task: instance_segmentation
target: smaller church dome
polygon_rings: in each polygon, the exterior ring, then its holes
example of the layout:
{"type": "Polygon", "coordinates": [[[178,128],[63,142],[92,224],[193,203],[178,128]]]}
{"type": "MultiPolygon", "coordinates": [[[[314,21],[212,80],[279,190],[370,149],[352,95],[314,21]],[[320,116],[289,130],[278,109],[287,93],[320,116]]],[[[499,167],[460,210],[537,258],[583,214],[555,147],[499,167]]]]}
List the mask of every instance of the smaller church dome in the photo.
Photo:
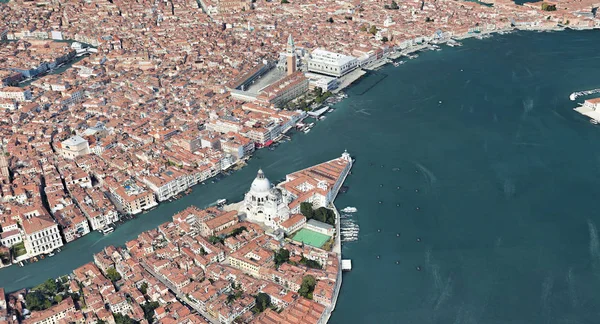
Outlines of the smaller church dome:
{"type": "Polygon", "coordinates": [[[261,168],[259,170],[256,177],[253,181],[251,185],[251,189],[250,189],[252,193],[269,193],[271,188],[271,184],[270,182],[265,176],[261,168]]]}

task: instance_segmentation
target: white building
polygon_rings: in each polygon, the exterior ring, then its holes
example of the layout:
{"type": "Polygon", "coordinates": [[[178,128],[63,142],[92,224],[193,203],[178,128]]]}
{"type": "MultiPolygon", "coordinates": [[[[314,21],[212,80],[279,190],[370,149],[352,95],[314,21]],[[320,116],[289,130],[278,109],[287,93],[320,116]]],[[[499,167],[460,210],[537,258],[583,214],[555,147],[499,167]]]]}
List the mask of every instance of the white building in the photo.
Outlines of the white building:
{"type": "Polygon", "coordinates": [[[65,158],[69,159],[73,159],[79,156],[88,155],[90,152],[88,141],[77,135],[75,135],[70,138],[62,142],[61,143],[61,153],[65,158]]]}
{"type": "Polygon", "coordinates": [[[239,212],[246,214],[249,221],[263,223],[268,226],[273,228],[277,228],[279,224],[285,221],[289,218],[290,212],[286,202],[282,199],[282,195],[279,189],[272,187],[270,182],[265,176],[262,170],[259,170],[257,176],[252,183],[249,192],[246,193],[244,201],[239,212]]]}
{"type": "Polygon", "coordinates": [[[25,89],[18,87],[5,87],[1,89],[0,90],[0,98],[16,100],[17,101],[24,101],[31,100],[32,98],[32,94],[30,90],[29,89],[25,89]]]}
{"type": "Polygon", "coordinates": [[[326,207],[334,200],[346,177],[350,171],[353,162],[349,154],[345,151],[339,158],[310,167],[293,173],[286,176],[286,181],[277,186],[281,188],[284,199],[289,202],[289,208],[292,213],[300,213],[300,206],[302,202],[307,202],[311,203],[314,209],[322,207],[326,207]]]}
{"type": "Polygon", "coordinates": [[[57,248],[63,246],[63,244],[58,227],[58,225],[47,216],[42,215],[27,218],[23,220],[22,226],[24,231],[24,236],[23,240],[25,244],[25,248],[29,257],[37,256],[37,255],[50,253],[57,248]]]}
{"type": "Polygon", "coordinates": [[[322,49],[315,49],[311,54],[307,61],[308,65],[308,71],[319,73],[336,77],[339,77],[344,75],[358,67],[358,62],[357,58],[327,51],[322,49]]]}

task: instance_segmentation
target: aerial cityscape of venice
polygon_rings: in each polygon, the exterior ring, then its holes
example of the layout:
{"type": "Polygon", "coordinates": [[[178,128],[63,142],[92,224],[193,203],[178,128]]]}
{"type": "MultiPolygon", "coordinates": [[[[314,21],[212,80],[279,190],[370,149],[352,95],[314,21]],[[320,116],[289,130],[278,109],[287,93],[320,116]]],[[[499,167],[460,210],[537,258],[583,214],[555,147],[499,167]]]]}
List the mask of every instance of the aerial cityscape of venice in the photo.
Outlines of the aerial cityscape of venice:
{"type": "Polygon", "coordinates": [[[0,323],[307,323],[490,323],[600,323],[600,219],[593,203],[600,194],[600,76],[599,2],[591,0],[519,1],[413,0],[1,0],[0,9],[0,323]]]}

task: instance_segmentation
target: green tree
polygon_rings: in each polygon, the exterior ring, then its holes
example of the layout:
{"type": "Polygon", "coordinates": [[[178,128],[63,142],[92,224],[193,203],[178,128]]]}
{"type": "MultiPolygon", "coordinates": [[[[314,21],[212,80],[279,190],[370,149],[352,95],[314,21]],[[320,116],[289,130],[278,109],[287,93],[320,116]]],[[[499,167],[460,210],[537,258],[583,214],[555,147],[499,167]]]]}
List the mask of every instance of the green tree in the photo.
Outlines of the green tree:
{"type": "Polygon", "coordinates": [[[374,25],[369,28],[369,33],[371,33],[373,35],[377,34],[378,30],[376,26],[374,25]]]}
{"type": "Polygon", "coordinates": [[[52,306],[52,303],[46,297],[43,293],[36,291],[30,291],[26,296],[25,300],[27,308],[31,311],[35,311],[44,310],[52,306]]]}
{"type": "Polygon", "coordinates": [[[232,236],[234,237],[238,235],[247,230],[248,229],[244,226],[242,226],[240,227],[235,229],[227,236],[232,236]]]}
{"type": "Polygon", "coordinates": [[[211,244],[216,245],[218,243],[223,243],[223,239],[219,238],[221,237],[214,236],[210,236],[208,239],[208,240],[211,244]]]}
{"type": "Polygon", "coordinates": [[[271,300],[269,295],[261,292],[257,294],[255,298],[256,306],[258,312],[262,312],[266,309],[271,306],[271,300]]]}
{"type": "Polygon", "coordinates": [[[362,25],[360,28],[361,33],[362,32],[366,32],[367,30],[367,29],[366,25],[362,25]]]}
{"type": "Polygon", "coordinates": [[[315,97],[320,97],[322,94],[322,89],[319,87],[315,87],[313,90],[313,95],[314,93],[315,97]]]}
{"type": "Polygon", "coordinates": [[[382,42],[384,42],[384,43],[389,41],[388,37],[384,36],[383,38],[382,36],[382,42]]]}
{"type": "Polygon", "coordinates": [[[108,269],[106,274],[107,278],[113,282],[113,283],[121,279],[121,275],[117,272],[115,268],[112,267],[108,269]]]}
{"type": "Polygon", "coordinates": [[[149,323],[153,323],[154,310],[160,306],[158,302],[154,301],[152,302],[148,302],[142,305],[141,306],[144,312],[144,317],[149,323]]]}
{"type": "Polygon", "coordinates": [[[63,299],[62,295],[58,295],[58,294],[53,297],[55,298],[53,298],[55,303],[60,303],[63,299]]]}
{"type": "Polygon", "coordinates": [[[300,208],[302,215],[303,215],[308,219],[312,219],[314,216],[314,212],[312,206],[312,204],[308,202],[302,202],[300,208]]]}
{"type": "Polygon", "coordinates": [[[333,23],[334,21],[332,17],[331,17],[327,20],[329,23],[333,23]]]}
{"type": "Polygon", "coordinates": [[[391,4],[389,8],[394,10],[398,10],[399,8],[398,3],[397,5],[396,1],[392,0],[391,4]]]}
{"type": "Polygon", "coordinates": [[[313,298],[312,294],[316,285],[316,280],[312,275],[308,275],[303,277],[302,283],[300,288],[298,292],[300,295],[308,299],[312,299],[313,298]]]}
{"type": "Polygon", "coordinates": [[[113,315],[116,324],[136,324],[139,323],[126,315],[122,315],[119,313],[114,313],[113,315]]]}
{"type": "Polygon", "coordinates": [[[282,264],[288,261],[289,261],[290,253],[288,250],[281,248],[275,253],[274,260],[277,267],[278,267],[282,264]]]}
{"type": "Polygon", "coordinates": [[[318,261],[307,259],[303,256],[300,261],[300,264],[302,264],[309,268],[318,269],[322,269],[322,267],[320,263],[318,261]]]}
{"type": "Polygon", "coordinates": [[[290,2],[287,0],[281,0],[281,4],[287,4],[290,2]]]}
{"type": "Polygon", "coordinates": [[[143,292],[141,293],[145,295],[147,294],[148,284],[145,282],[144,281],[140,287],[140,292],[143,292]]]}

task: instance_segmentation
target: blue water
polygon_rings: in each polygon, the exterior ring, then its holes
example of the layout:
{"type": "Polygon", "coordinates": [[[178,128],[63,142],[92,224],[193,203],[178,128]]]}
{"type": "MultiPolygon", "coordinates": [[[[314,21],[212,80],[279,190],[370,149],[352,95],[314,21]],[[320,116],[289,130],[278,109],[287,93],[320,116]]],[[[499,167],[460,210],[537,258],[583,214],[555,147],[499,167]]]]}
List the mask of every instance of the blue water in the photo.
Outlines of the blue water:
{"type": "Polygon", "coordinates": [[[598,236],[599,221],[595,202],[600,193],[600,129],[571,109],[576,105],[567,98],[574,91],[600,87],[600,33],[567,31],[559,33],[519,33],[482,40],[466,40],[463,47],[425,53],[397,68],[390,66],[370,75],[348,90],[349,98],[308,134],[300,134],[274,151],[261,150],[245,169],[217,183],[196,187],[193,193],[179,201],[165,205],[122,226],[106,238],[94,233],[66,246],[58,256],[23,268],[11,267],[0,271],[0,284],[9,291],[36,284],[51,276],[59,276],[92,259],[90,255],[108,244],[120,244],[171,218],[172,214],[194,203],[202,208],[220,198],[240,200],[260,166],[274,182],[288,173],[340,155],[346,148],[357,160],[347,184],[351,189],[336,200],[337,207],[356,206],[358,211],[353,217],[361,227],[359,241],[343,245],[343,257],[353,260],[353,270],[345,274],[341,294],[330,323],[600,323],[600,242],[598,236]]]}

